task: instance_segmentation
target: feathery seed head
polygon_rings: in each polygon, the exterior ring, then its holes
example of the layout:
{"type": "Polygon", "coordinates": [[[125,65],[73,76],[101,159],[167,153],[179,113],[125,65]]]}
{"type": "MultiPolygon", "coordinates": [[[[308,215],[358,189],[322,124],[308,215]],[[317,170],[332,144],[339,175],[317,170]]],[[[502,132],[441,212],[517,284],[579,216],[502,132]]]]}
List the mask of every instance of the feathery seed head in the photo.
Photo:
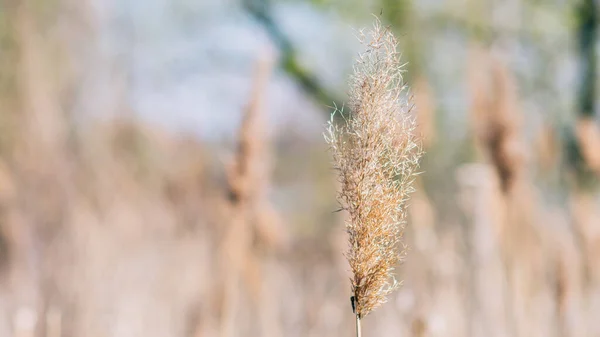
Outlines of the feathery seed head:
{"type": "Polygon", "coordinates": [[[341,184],[341,190],[338,197],[343,209],[349,213],[346,229],[349,235],[349,248],[346,255],[353,274],[352,285],[355,313],[362,318],[386,301],[388,295],[399,286],[393,275],[394,268],[402,258],[404,245],[401,240],[406,220],[406,207],[422,153],[419,137],[415,135],[415,119],[410,113],[411,101],[402,78],[403,66],[400,62],[400,55],[396,50],[397,42],[392,33],[377,21],[371,31],[360,34],[360,40],[368,49],[359,56],[350,79],[350,92],[349,113],[337,109],[333,112],[325,137],[331,148],[341,184]],[[342,114],[343,120],[339,125],[334,124],[333,117],[336,113],[342,114]]]}

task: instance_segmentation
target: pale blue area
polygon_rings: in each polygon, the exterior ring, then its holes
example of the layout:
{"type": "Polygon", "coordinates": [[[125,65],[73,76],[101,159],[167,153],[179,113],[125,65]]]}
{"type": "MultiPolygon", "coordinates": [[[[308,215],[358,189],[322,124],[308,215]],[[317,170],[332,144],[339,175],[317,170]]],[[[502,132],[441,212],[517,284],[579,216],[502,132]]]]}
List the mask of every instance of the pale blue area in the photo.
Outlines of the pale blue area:
{"type": "MultiPolygon", "coordinates": [[[[160,0],[135,0],[116,4],[107,10],[103,43],[109,56],[115,59],[116,69],[124,72],[128,101],[139,116],[149,122],[165,126],[176,131],[191,132],[205,138],[227,137],[237,128],[241,115],[249,97],[255,65],[260,57],[271,52],[277,58],[277,51],[262,26],[233,1],[210,0],[198,2],[183,0],[174,1],[160,0]]],[[[351,68],[353,58],[359,47],[350,24],[345,24],[332,14],[326,14],[308,3],[276,4],[273,15],[297,47],[302,65],[318,76],[327,89],[343,95],[346,78],[351,68]]],[[[270,117],[271,131],[282,130],[284,125],[310,133],[320,133],[326,108],[318,105],[301,91],[295,82],[280,70],[275,68],[266,95],[265,109],[270,117]]]]}
{"type": "MultiPolygon", "coordinates": [[[[233,0],[133,0],[121,2],[94,0],[102,31],[98,40],[98,54],[92,52],[84,80],[81,100],[90,102],[124,100],[142,119],[177,131],[190,132],[205,138],[230,137],[239,124],[241,114],[248,100],[256,61],[267,51],[277,52],[264,28],[233,0]]],[[[564,15],[539,6],[535,9],[523,8],[518,13],[529,20],[520,23],[525,39],[509,41],[505,60],[518,79],[518,91],[527,125],[538,124],[549,116],[563,118],[572,111],[574,94],[577,84],[577,65],[574,59],[571,33],[564,15]]],[[[358,25],[337,15],[334,8],[301,1],[275,1],[272,16],[297,49],[300,64],[318,77],[327,89],[344,98],[347,78],[351,70],[353,60],[360,48],[355,36],[358,25]]],[[[435,91],[441,125],[452,140],[459,140],[466,135],[469,109],[469,95],[466,74],[470,42],[465,30],[450,26],[447,30],[430,28],[419,33],[425,71],[435,91]]],[[[294,80],[279,69],[275,69],[266,96],[265,109],[268,114],[272,132],[284,132],[291,127],[301,134],[319,136],[327,110],[307,97],[294,80]]],[[[421,25],[426,25],[433,15],[447,10],[448,2],[439,0],[415,1],[415,12],[421,25]]],[[[502,6],[496,16],[503,25],[502,16],[511,14],[511,8],[502,6]]],[[[99,114],[110,108],[92,104],[88,109],[99,114]]],[[[377,7],[375,2],[363,6],[377,7]]]]}

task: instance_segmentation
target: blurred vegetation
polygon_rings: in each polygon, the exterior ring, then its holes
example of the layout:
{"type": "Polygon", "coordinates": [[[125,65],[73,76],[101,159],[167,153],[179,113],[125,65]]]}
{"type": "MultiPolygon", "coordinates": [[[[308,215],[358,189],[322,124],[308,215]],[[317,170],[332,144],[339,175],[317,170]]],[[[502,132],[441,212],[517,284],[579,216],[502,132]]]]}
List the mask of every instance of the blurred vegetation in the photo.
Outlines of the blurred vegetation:
{"type": "MultiPolygon", "coordinates": [[[[346,270],[344,214],[335,212],[336,183],[320,131],[304,134],[291,126],[267,138],[269,98],[281,92],[256,85],[239,114],[262,113],[262,129],[245,126],[221,144],[164,129],[137,116],[133,58],[114,49],[100,30],[101,23],[133,45],[139,27],[103,17],[96,4],[71,0],[0,0],[0,337],[17,336],[314,336],[348,335],[353,330],[346,270]],[[115,95],[110,103],[91,81],[115,95]],[[90,117],[95,109],[117,118],[90,117]],[[115,72],[96,79],[90,70],[115,72]],[[254,148],[256,157],[232,149],[254,148]],[[254,191],[240,198],[235,187],[254,191]],[[246,164],[250,171],[232,169],[246,164]]],[[[299,98],[315,101],[324,122],[331,112],[330,105],[343,105],[342,88],[329,87],[318,72],[299,61],[306,45],[295,41],[283,31],[280,7],[303,4],[315,13],[325,13],[354,28],[370,24],[373,14],[382,18],[398,36],[408,68],[405,79],[415,96],[415,112],[427,152],[411,207],[406,239],[411,250],[399,273],[405,287],[365,326],[374,336],[395,335],[428,336],[600,336],[600,258],[600,204],[597,188],[600,171],[600,135],[597,108],[598,1],[521,0],[503,1],[328,0],[296,1],[242,0],[233,4],[260,28],[281,53],[267,73],[295,81],[306,95],[299,98]]],[[[175,9],[185,16],[184,30],[193,28],[196,16],[209,15],[181,0],[175,9]]],[[[218,115],[212,106],[197,105],[198,113],[218,115]]],[[[105,12],[125,10],[115,1],[105,12]]],[[[234,13],[225,7],[218,15],[234,13]]]]}

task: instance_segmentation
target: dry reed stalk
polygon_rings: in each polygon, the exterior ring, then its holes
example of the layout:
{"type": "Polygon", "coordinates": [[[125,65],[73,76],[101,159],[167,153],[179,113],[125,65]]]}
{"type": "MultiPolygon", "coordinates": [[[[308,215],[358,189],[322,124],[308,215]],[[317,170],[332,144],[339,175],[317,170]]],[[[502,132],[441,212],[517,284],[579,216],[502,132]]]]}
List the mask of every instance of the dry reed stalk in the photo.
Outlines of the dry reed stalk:
{"type": "Polygon", "coordinates": [[[266,136],[263,98],[272,68],[272,55],[266,53],[258,62],[256,76],[250,101],[240,128],[239,141],[235,161],[229,168],[228,172],[229,188],[229,196],[232,204],[241,205],[247,204],[252,213],[248,215],[254,235],[258,242],[268,249],[280,249],[285,245],[286,236],[280,225],[281,222],[277,213],[268,201],[267,194],[270,188],[269,173],[270,169],[269,164],[269,142],[266,136]]]}
{"type": "Polygon", "coordinates": [[[72,184],[69,175],[70,168],[67,147],[65,116],[61,99],[64,90],[58,78],[64,66],[68,66],[67,60],[55,57],[63,46],[59,39],[59,33],[43,24],[42,13],[35,10],[38,4],[33,1],[21,1],[15,6],[14,19],[15,46],[19,56],[18,61],[15,65],[16,78],[15,85],[15,108],[19,115],[17,123],[18,133],[14,139],[11,162],[15,169],[15,179],[19,187],[15,216],[22,215],[22,223],[11,225],[15,227],[15,238],[20,237],[14,247],[12,278],[14,283],[15,302],[29,307],[36,312],[40,312],[45,283],[48,273],[44,265],[49,259],[45,251],[54,235],[60,230],[65,219],[67,203],[72,184]]]}
{"type": "Polygon", "coordinates": [[[530,336],[536,332],[544,332],[551,333],[552,327],[548,326],[546,319],[551,313],[547,305],[543,304],[546,299],[552,298],[553,288],[547,283],[538,282],[554,269],[554,265],[547,260],[547,252],[550,248],[546,232],[547,228],[540,219],[543,213],[539,209],[539,204],[533,185],[528,181],[522,179],[515,182],[508,194],[504,195],[507,216],[500,239],[502,243],[501,247],[510,287],[511,295],[512,311],[515,322],[515,336],[530,336]]]}
{"type": "Polygon", "coordinates": [[[232,335],[236,312],[239,306],[239,285],[240,279],[243,275],[255,294],[260,293],[261,284],[260,275],[260,264],[256,255],[252,248],[253,237],[258,236],[259,240],[275,244],[277,235],[273,234],[273,228],[266,228],[272,224],[257,224],[257,219],[261,220],[268,219],[273,213],[265,199],[265,191],[268,187],[267,171],[266,166],[268,152],[263,128],[264,124],[263,117],[264,108],[262,102],[272,67],[271,58],[263,57],[259,61],[250,102],[246,110],[240,130],[240,137],[235,160],[228,170],[229,194],[232,222],[226,231],[222,245],[223,251],[223,271],[225,283],[225,288],[221,316],[221,336],[227,337],[232,335]]]}
{"type": "Polygon", "coordinates": [[[557,329],[562,336],[587,336],[582,332],[587,330],[583,313],[585,304],[586,292],[583,287],[584,283],[584,255],[578,246],[579,244],[574,232],[571,227],[562,210],[551,210],[546,216],[544,223],[548,229],[548,234],[550,242],[548,250],[551,254],[552,260],[555,264],[555,271],[554,300],[556,304],[555,310],[557,318],[556,323],[557,329]]]}
{"type": "Polygon", "coordinates": [[[492,336],[500,337],[509,335],[507,311],[507,287],[500,250],[500,243],[499,235],[506,216],[499,179],[492,166],[484,164],[468,164],[459,168],[457,172],[457,179],[461,192],[461,205],[470,219],[469,237],[470,245],[470,255],[472,272],[469,298],[471,302],[470,309],[471,335],[492,336]]]}
{"type": "Polygon", "coordinates": [[[575,192],[570,197],[569,204],[572,216],[573,226],[578,236],[580,247],[583,253],[587,277],[591,283],[600,282],[600,263],[597,258],[600,253],[600,229],[598,226],[600,219],[600,211],[598,207],[598,202],[597,197],[586,192],[575,192]]]}
{"type": "Polygon", "coordinates": [[[522,145],[518,136],[521,121],[518,112],[515,82],[512,76],[504,64],[498,60],[490,57],[487,52],[475,51],[473,60],[470,64],[471,109],[472,124],[479,148],[491,161],[499,176],[502,190],[506,192],[510,189],[523,171],[523,160],[522,145]]]}
{"type": "Polygon", "coordinates": [[[521,138],[520,127],[519,105],[516,88],[516,82],[505,65],[497,59],[484,55],[485,68],[481,66],[481,62],[471,62],[473,73],[479,75],[489,73],[491,79],[477,78],[471,82],[473,97],[473,113],[478,144],[495,169],[500,184],[497,203],[502,217],[498,219],[496,237],[499,251],[504,266],[503,271],[508,281],[508,293],[506,297],[511,307],[512,316],[513,336],[529,336],[534,331],[542,331],[547,325],[544,318],[543,307],[536,308],[552,291],[549,287],[539,284],[538,280],[543,278],[550,266],[544,261],[544,252],[546,241],[543,236],[544,229],[538,226],[540,214],[538,210],[538,203],[532,184],[526,177],[525,157],[523,152],[525,145],[521,138]],[[528,314],[535,311],[535,315],[528,314]]]}
{"type": "Polygon", "coordinates": [[[65,138],[64,115],[59,101],[60,89],[50,71],[58,65],[51,63],[52,50],[49,42],[50,38],[41,34],[33,8],[34,4],[30,1],[24,1],[17,6],[15,24],[16,37],[20,59],[17,65],[18,93],[22,112],[23,132],[23,138],[17,140],[25,146],[20,155],[31,164],[34,172],[40,160],[45,162],[44,169],[49,165],[58,165],[63,160],[56,157],[63,152],[65,138]]]}
{"type": "Polygon", "coordinates": [[[350,97],[348,113],[336,109],[332,115],[325,137],[331,148],[335,165],[342,186],[338,196],[342,209],[348,212],[350,218],[346,223],[346,229],[349,235],[349,249],[346,254],[352,273],[352,304],[356,319],[357,336],[361,334],[361,319],[387,300],[388,295],[400,286],[393,276],[394,267],[401,261],[404,252],[402,238],[407,215],[407,202],[414,189],[412,185],[416,175],[422,153],[420,140],[415,134],[416,123],[411,114],[410,98],[404,98],[407,89],[402,80],[402,67],[395,37],[377,20],[372,30],[360,34],[360,40],[368,49],[359,56],[350,79],[350,97]],[[342,126],[334,125],[333,116],[337,113],[343,114],[342,126]]]}
{"type": "Polygon", "coordinates": [[[490,58],[491,64],[492,86],[493,93],[487,113],[488,138],[483,138],[489,156],[501,182],[503,207],[505,214],[504,221],[500,223],[501,229],[499,233],[500,247],[506,271],[510,294],[509,299],[513,314],[513,334],[517,336],[529,336],[535,331],[542,331],[548,326],[544,320],[544,306],[536,308],[552,291],[549,287],[539,284],[538,280],[544,277],[549,266],[544,260],[545,241],[543,235],[544,229],[539,226],[539,204],[532,183],[527,179],[525,156],[526,146],[522,139],[519,101],[516,88],[516,81],[504,63],[495,58],[490,58]]]}

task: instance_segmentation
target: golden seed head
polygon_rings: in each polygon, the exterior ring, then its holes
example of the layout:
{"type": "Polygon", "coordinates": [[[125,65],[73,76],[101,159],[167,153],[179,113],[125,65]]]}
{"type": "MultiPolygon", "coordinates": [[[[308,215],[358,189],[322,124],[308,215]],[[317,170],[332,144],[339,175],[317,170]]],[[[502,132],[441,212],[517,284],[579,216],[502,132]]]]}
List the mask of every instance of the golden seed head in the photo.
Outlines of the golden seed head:
{"type": "Polygon", "coordinates": [[[392,33],[377,21],[371,31],[359,33],[361,41],[367,50],[358,56],[350,81],[350,99],[347,112],[336,109],[333,113],[325,137],[331,148],[341,184],[341,190],[338,197],[343,209],[350,215],[345,227],[349,235],[349,248],[346,254],[353,275],[352,289],[356,314],[362,317],[386,301],[388,295],[399,286],[393,275],[394,268],[403,257],[404,245],[401,240],[407,216],[406,207],[422,154],[420,139],[415,133],[415,119],[410,113],[412,102],[402,78],[403,66],[396,50],[397,42],[392,33]],[[338,126],[333,120],[333,114],[342,114],[342,122],[338,126]]]}

